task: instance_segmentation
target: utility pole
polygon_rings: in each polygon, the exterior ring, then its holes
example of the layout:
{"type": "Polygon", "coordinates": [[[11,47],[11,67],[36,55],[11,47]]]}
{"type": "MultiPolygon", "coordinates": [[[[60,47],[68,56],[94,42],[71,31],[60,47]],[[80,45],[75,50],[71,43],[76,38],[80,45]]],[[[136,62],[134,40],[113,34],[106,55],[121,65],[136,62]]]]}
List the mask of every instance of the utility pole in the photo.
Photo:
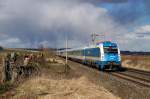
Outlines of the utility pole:
{"type": "Polygon", "coordinates": [[[65,68],[65,72],[67,76],[68,73],[68,51],[67,53],[68,49],[68,37],[66,32],[66,43],[65,41],[66,45],[65,43],[66,47],[66,59],[65,68]]]}
{"type": "Polygon", "coordinates": [[[68,62],[68,55],[67,51],[68,47],[68,38],[66,33],[66,66],[68,62]]]}
{"type": "Polygon", "coordinates": [[[101,34],[92,33],[91,38],[92,36],[92,44],[95,45],[96,43],[96,37],[99,36],[103,37],[104,42],[106,40],[106,36],[105,33],[101,34]]]}
{"type": "Polygon", "coordinates": [[[104,38],[104,42],[106,39],[106,33],[103,34],[104,38]]]}
{"type": "Polygon", "coordinates": [[[99,35],[101,34],[92,33],[91,37],[92,35],[92,42],[94,46],[96,43],[96,37],[99,36],[104,36],[104,41],[105,39],[105,34],[103,35],[104,34],[99,35]]]}
{"type": "Polygon", "coordinates": [[[91,36],[92,38],[92,44],[95,45],[96,34],[94,33],[93,32],[91,36]]]}

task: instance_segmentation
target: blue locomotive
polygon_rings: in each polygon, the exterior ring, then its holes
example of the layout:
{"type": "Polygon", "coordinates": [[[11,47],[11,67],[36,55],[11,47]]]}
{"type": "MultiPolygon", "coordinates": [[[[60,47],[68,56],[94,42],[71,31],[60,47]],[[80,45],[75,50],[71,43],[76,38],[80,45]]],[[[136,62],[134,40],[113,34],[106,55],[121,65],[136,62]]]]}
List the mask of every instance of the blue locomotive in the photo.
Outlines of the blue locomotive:
{"type": "Polygon", "coordinates": [[[84,64],[91,65],[89,66],[94,66],[101,70],[105,70],[107,69],[111,70],[120,68],[121,66],[121,61],[120,50],[117,45],[118,44],[109,41],[99,42],[96,46],[93,46],[88,47],[73,49],[63,50],[58,52],[60,56],[65,57],[66,55],[66,51],[68,55],[68,59],[74,60],[75,61],[80,62],[84,64]]]}

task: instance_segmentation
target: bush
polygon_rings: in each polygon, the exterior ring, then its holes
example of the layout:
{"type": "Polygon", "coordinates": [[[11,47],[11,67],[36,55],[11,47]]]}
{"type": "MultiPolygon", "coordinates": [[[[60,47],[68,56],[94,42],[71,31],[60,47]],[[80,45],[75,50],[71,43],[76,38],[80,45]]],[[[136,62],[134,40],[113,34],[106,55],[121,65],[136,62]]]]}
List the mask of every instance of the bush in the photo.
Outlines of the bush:
{"type": "Polygon", "coordinates": [[[0,46],[0,51],[3,50],[3,47],[0,46]]]}

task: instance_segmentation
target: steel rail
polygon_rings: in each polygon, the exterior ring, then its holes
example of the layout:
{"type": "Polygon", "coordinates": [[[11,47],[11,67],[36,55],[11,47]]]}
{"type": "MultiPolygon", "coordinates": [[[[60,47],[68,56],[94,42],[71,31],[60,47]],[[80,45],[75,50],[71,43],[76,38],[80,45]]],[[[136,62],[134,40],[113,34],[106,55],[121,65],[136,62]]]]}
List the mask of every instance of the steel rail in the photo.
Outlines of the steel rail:
{"type": "Polygon", "coordinates": [[[135,69],[128,68],[127,71],[130,72],[131,72],[144,75],[149,76],[150,76],[150,72],[146,71],[139,70],[135,69]]]}
{"type": "Polygon", "coordinates": [[[110,73],[111,75],[124,79],[132,82],[141,86],[146,87],[150,87],[150,80],[149,80],[142,78],[136,77],[128,74],[117,72],[114,72],[110,73]]]}

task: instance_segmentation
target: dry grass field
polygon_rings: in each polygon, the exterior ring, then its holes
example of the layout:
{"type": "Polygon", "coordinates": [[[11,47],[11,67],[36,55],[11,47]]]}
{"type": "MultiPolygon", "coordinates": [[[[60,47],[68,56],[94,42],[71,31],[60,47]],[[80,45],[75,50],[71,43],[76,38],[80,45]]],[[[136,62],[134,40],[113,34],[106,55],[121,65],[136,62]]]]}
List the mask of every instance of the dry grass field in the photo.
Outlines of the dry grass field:
{"type": "MultiPolygon", "coordinates": [[[[66,68],[65,62],[59,58],[55,56],[55,54],[54,53],[47,50],[42,52],[44,56],[44,58],[38,60],[39,68],[38,74],[32,74],[28,77],[24,79],[22,83],[20,83],[15,87],[11,90],[8,90],[0,96],[0,98],[9,99],[119,99],[119,97],[115,96],[110,92],[105,89],[104,87],[96,85],[89,80],[85,75],[79,74],[72,68],[71,69],[68,65],[66,68]]],[[[127,55],[129,56],[122,56],[122,62],[123,66],[133,68],[140,69],[148,71],[150,71],[150,56],[133,56],[127,55]]],[[[30,54],[27,52],[22,52],[21,55],[27,53],[25,54],[30,54]]],[[[38,52],[36,52],[38,53],[32,53],[36,55],[42,54],[38,52]]],[[[4,54],[0,55],[0,59],[2,59],[4,54]]],[[[3,69],[1,69],[2,73],[3,69]]]]}
{"type": "Polygon", "coordinates": [[[132,68],[139,69],[147,71],[150,71],[150,56],[146,55],[148,56],[144,55],[123,55],[122,58],[122,65],[126,67],[132,68]]]}
{"type": "Polygon", "coordinates": [[[38,74],[32,74],[27,78],[24,79],[23,82],[22,82],[18,84],[10,90],[8,90],[4,93],[0,95],[0,99],[2,98],[3,99],[119,99],[119,97],[115,96],[104,88],[104,87],[93,84],[85,75],[80,74],[76,73],[76,71],[65,65],[65,62],[57,57],[52,53],[48,51],[44,51],[43,53],[45,59],[41,61],[42,63],[40,64],[38,74]]]}
{"type": "Polygon", "coordinates": [[[43,66],[43,69],[40,75],[29,79],[19,86],[17,88],[15,94],[12,98],[15,99],[30,99],[28,98],[37,99],[119,99],[119,98],[115,96],[108,91],[104,88],[102,86],[98,86],[92,83],[88,79],[88,78],[83,75],[79,75],[75,73],[76,72],[70,69],[66,72],[66,68],[64,64],[61,60],[56,60],[55,63],[52,63],[52,60],[49,64],[45,64],[48,66],[43,66]],[[67,76],[66,74],[67,72],[67,76]]]}

